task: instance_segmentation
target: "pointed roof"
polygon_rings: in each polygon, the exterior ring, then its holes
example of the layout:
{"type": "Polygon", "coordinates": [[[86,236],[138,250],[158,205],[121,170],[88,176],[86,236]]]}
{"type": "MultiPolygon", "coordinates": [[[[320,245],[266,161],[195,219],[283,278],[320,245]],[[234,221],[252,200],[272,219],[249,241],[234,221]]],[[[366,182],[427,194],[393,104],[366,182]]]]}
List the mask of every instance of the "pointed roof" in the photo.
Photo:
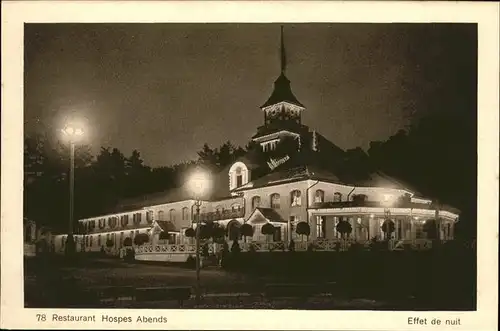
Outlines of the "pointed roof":
{"type": "Polygon", "coordinates": [[[299,102],[293,93],[291,89],[290,80],[286,77],[283,71],[274,83],[274,89],[271,95],[265,103],[260,107],[262,108],[282,102],[287,102],[303,108],[306,106],[299,102]]]}
{"type": "Polygon", "coordinates": [[[283,36],[283,26],[281,26],[281,40],[280,57],[281,73],[274,83],[274,89],[269,99],[260,107],[263,108],[275,104],[282,102],[287,102],[303,108],[305,108],[303,104],[299,102],[291,90],[290,81],[285,75],[286,69],[286,55],[283,36]]]}
{"type": "Polygon", "coordinates": [[[283,223],[287,221],[275,210],[271,208],[267,208],[257,207],[249,216],[245,222],[253,223],[272,222],[279,222],[283,223]]]}

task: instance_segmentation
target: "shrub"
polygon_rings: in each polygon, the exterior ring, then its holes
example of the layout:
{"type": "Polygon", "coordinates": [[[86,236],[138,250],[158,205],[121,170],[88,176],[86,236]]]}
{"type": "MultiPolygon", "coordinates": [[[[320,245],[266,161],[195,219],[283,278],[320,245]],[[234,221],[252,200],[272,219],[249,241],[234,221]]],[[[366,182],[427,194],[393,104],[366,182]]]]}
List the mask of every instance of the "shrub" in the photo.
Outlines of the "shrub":
{"type": "Polygon", "coordinates": [[[132,239],[129,237],[128,237],[124,239],[123,244],[125,247],[132,246],[132,239]]]}
{"type": "Polygon", "coordinates": [[[307,251],[309,252],[313,252],[316,248],[315,244],[313,243],[309,243],[308,248],[307,246],[307,251]]]}
{"type": "Polygon", "coordinates": [[[209,255],[209,250],[208,243],[204,243],[202,247],[201,255],[204,257],[208,257],[209,255]]]}
{"type": "Polygon", "coordinates": [[[262,234],[266,235],[266,240],[268,235],[273,235],[275,231],[275,227],[270,223],[267,223],[263,225],[261,231],[262,234]]]}
{"type": "Polygon", "coordinates": [[[247,237],[252,237],[253,235],[253,227],[249,224],[246,223],[241,226],[240,231],[243,237],[244,235],[245,239],[247,237]]]}
{"type": "Polygon", "coordinates": [[[387,240],[389,240],[391,236],[391,235],[395,230],[395,225],[393,221],[389,219],[386,219],[382,225],[382,230],[385,234],[386,241],[387,240]]]}
{"type": "Polygon", "coordinates": [[[187,237],[194,238],[196,236],[196,232],[193,227],[186,229],[185,232],[185,236],[187,237]]]}
{"type": "Polygon", "coordinates": [[[310,227],[308,223],[304,222],[300,222],[297,224],[296,233],[303,236],[305,236],[304,235],[308,237],[310,234],[310,227]]]}
{"type": "Polygon", "coordinates": [[[134,238],[134,244],[138,246],[143,245],[145,243],[149,242],[149,236],[145,233],[139,233],[141,234],[137,234],[134,238]]]}
{"type": "Polygon", "coordinates": [[[336,229],[342,236],[342,238],[346,238],[344,237],[352,232],[352,227],[350,223],[344,220],[342,220],[336,225],[336,229]]]}
{"type": "Polygon", "coordinates": [[[292,240],[294,239],[292,239],[289,244],[288,249],[290,252],[294,252],[295,250],[295,242],[292,240]]]}

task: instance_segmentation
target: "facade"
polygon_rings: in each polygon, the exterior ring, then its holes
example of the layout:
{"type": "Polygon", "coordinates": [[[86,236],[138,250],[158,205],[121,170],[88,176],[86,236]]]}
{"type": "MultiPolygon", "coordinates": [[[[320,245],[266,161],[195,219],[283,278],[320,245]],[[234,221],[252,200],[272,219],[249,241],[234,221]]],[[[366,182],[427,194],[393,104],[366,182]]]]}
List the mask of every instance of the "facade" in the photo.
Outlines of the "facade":
{"type": "MultiPolygon", "coordinates": [[[[343,164],[344,151],[336,145],[302,123],[301,115],[306,109],[293,93],[287,76],[283,42],[281,51],[282,57],[281,73],[275,83],[271,95],[261,107],[264,123],[251,138],[255,145],[254,149],[218,174],[212,174],[212,193],[201,202],[200,218],[203,223],[215,222],[224,227],[227,242],[245,222],[253,227],[253,236],[248,238],[236,235],[245,251],[252,242],[259,250],[286,249],[292,239],[298,249],[305,249],[312,244],[317,250],[330,250],[337,241],[366,244],[375,239],[382,240],[391,239],[394,249],[408,242],[415,247],[432,239],[451,240],[454,236],[454,227],[460,213],[452,207],[440,205],[397,180],[379,172],[369,173],[354,176],[343,164]],[[303,222],[309,225],[310,235],[297,233],[297,226],[303,222]],[[274,226],[273,234],[263,234],[261,230],[267,222],[274,226]],[[347,226],[351,231],[340,231],[347,226]]],[[[175,252],[187,256],[194,251],[194,240],[186,235],[186,230],[193,227],[196,219],[196,202],[186,186],[168,192],[160,193],[123,204],[120,212],[79,220],[79,233],[76,237],[78,251],[104,251],[118,255],[127,237],[133,240],[140,233],[147,234],[148,243],[136,247],[136,257],[147,256],[151,259],[172,260],[175,252]]],[[[55,252],[64,252],[65,234],[55,237],[55,252]]]]}

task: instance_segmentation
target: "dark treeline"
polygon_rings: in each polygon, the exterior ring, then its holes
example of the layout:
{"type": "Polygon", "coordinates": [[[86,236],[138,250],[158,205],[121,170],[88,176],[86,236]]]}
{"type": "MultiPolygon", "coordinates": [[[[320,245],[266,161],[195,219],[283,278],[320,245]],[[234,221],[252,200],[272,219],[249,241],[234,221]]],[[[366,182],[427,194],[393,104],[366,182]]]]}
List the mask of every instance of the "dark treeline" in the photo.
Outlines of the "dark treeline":
{"type": "MultiPolygon", "coordinates": [[[[345,168],[356,174],[379,170],[409,183],[424,195],[461,209],[462,213],[459,231],[468,237],[476,237],[476,218],[477,136],[475,123],[465,118],[448,114],[425,117],[406,130],[401,130],[387,140],[371,142],[367,152],[360,148],[346,150],[344,161],[345,168]]],[[[250,142],[245,148],[235,146],[229,141],[215,149],[205,144],[198,153],[198,159],[170,166],[152,168],[144,164],[139,151],[134,150],[128,157],[116,148],[102,148],[97,156],[92,155],[88,146],[77,146],[75,154],[75,219],[107,213],[122,199],[170,189],[181,185],[182,174],[191,167],[198,164],[208,165],[217,172],[256,146],[250,142]]],[[[68,218],[68,179],[69,157],[68,146],[52,142],[42,135],[25,136],[24,159],[24,216],[63,232],[68,218]]]]}

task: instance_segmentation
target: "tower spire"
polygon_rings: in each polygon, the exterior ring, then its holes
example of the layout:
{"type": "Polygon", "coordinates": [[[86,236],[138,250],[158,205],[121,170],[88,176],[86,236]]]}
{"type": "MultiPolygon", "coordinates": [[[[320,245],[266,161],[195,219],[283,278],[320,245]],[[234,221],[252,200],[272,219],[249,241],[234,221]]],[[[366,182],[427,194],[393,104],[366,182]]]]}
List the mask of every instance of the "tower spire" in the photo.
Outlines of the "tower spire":
{"type": "Polygon", "coordinates": [[[284,42],[284,35],[283,30],[284,28],[282,24],[281,29],[281,53],[280,51],[281,57],[281,73],[284,74],[285,74],[286,68],[286,56],[284,42]]]}

